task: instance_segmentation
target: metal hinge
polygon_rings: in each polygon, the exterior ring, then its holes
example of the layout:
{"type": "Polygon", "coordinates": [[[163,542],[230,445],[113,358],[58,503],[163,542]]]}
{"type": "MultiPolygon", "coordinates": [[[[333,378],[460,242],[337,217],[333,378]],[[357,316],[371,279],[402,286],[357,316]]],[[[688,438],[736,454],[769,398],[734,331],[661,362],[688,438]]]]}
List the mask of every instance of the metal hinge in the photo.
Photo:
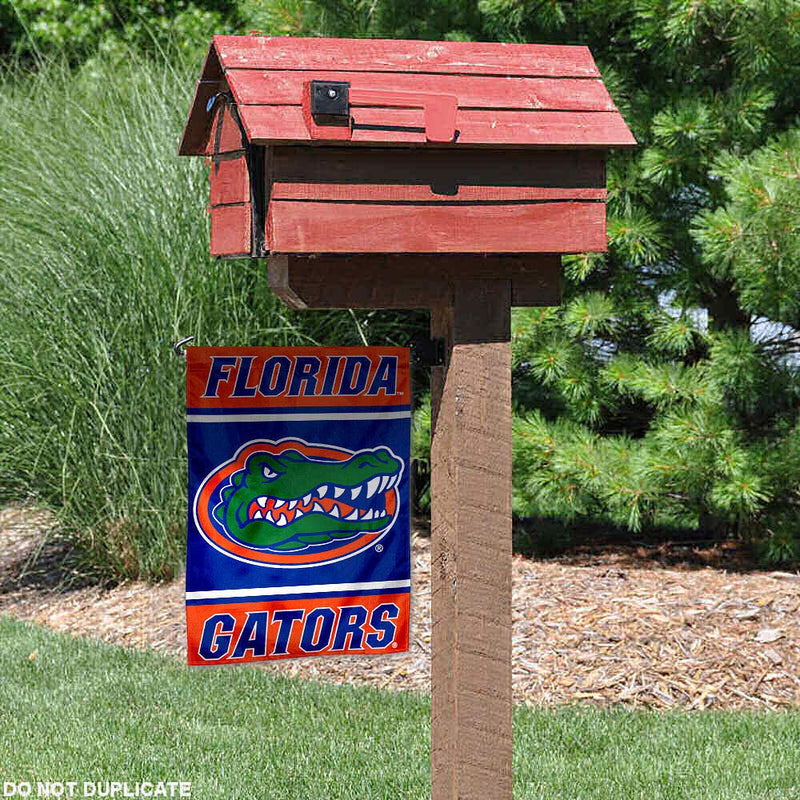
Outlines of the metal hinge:
{"type": "Polygon", "coordinates": [[[445,363],[445,338],[433,338],[417,337],[410,342],[411,355],[416,362],[428,367],[443,366],[445,363]]]}

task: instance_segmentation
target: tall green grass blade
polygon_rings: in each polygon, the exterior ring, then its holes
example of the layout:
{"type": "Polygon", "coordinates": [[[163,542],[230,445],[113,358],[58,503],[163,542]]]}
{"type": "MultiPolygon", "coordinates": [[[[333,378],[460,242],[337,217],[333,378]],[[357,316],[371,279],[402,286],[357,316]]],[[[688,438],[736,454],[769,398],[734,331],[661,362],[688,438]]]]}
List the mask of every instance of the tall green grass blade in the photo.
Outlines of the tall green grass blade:
{"type": "Polygon", "coordinates": [[[55,64],[26,77],[5,74],[0,102],[0,284],[0,497],[6,501],[33,498],[56,509],[66,531],[79,545],[87,566],[121,577],[168,578],[181,568],[185,530],[185,430],[183,418],[184,364],[171,354],[171,342],[191,334],[202,345],[405,344],[410,336],[407,319],[419,326],[423,317],[373,312],[312,312],[302,316],[287,310],[269,293],[263,261],[212,262],[208,256],[207,177],[200,159],[177,158],[177,145],[190,101],[195,73],[165,61],[150,65],[132,56],[125,61],[96,59],[76,72],[55,64]]]}

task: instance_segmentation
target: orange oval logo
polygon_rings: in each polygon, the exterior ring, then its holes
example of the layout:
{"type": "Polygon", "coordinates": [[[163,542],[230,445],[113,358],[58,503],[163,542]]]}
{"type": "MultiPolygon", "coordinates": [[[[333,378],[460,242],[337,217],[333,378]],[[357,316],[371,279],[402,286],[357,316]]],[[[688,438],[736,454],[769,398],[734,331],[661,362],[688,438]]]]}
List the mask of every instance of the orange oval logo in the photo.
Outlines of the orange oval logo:
{"type": "Polygon", "coordinates": [[[296,437],[277,441],[261,440],[251,441],[242,446],[231,459],[216,467],[202,482],[193,502],[194,519],[198,530],[210,545],[227,556],[247,563],[272,567],[299,568],[334,562],[351,557],[374,545],[388,533],[397,518],[399,506],[399,484],[406,466],[387,446],[355,451],[324,444],[308,443],[296,437]]]}

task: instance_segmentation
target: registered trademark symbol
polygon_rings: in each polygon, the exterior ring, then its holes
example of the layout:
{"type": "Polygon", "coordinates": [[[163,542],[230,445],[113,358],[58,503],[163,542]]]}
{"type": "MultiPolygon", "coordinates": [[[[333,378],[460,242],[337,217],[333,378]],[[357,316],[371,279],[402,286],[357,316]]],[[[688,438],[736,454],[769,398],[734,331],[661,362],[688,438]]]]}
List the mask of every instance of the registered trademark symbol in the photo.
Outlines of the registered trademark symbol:
{"type": "Polygon", "coordinates": [[[383,546],[382,544],[379,544],[375,545],[375,551],[379,553],[383,552],[384,547],[383,546]]]}
{"type": "Polygon", "coordinates": [[[394,649],[396,649],[398,646],[397,642],[392,642],[391,647],[394,649]]]}

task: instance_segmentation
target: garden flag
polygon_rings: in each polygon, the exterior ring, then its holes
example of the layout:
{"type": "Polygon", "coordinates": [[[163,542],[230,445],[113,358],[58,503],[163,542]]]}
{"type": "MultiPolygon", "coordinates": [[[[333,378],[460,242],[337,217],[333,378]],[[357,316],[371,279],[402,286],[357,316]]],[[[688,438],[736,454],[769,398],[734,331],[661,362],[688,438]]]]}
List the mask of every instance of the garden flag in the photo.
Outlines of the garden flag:
{"type": "Polygon", "coordinates": [[[188,548],[186,582],[188,661],[193,665],[239,663],[291,657],[331,654],[397,653],[408,649],[410,581],[409,472],[410,438],[409,350],[404,348],[192,348],[187,349],[187,401],[189,480],[188,548]]]}

